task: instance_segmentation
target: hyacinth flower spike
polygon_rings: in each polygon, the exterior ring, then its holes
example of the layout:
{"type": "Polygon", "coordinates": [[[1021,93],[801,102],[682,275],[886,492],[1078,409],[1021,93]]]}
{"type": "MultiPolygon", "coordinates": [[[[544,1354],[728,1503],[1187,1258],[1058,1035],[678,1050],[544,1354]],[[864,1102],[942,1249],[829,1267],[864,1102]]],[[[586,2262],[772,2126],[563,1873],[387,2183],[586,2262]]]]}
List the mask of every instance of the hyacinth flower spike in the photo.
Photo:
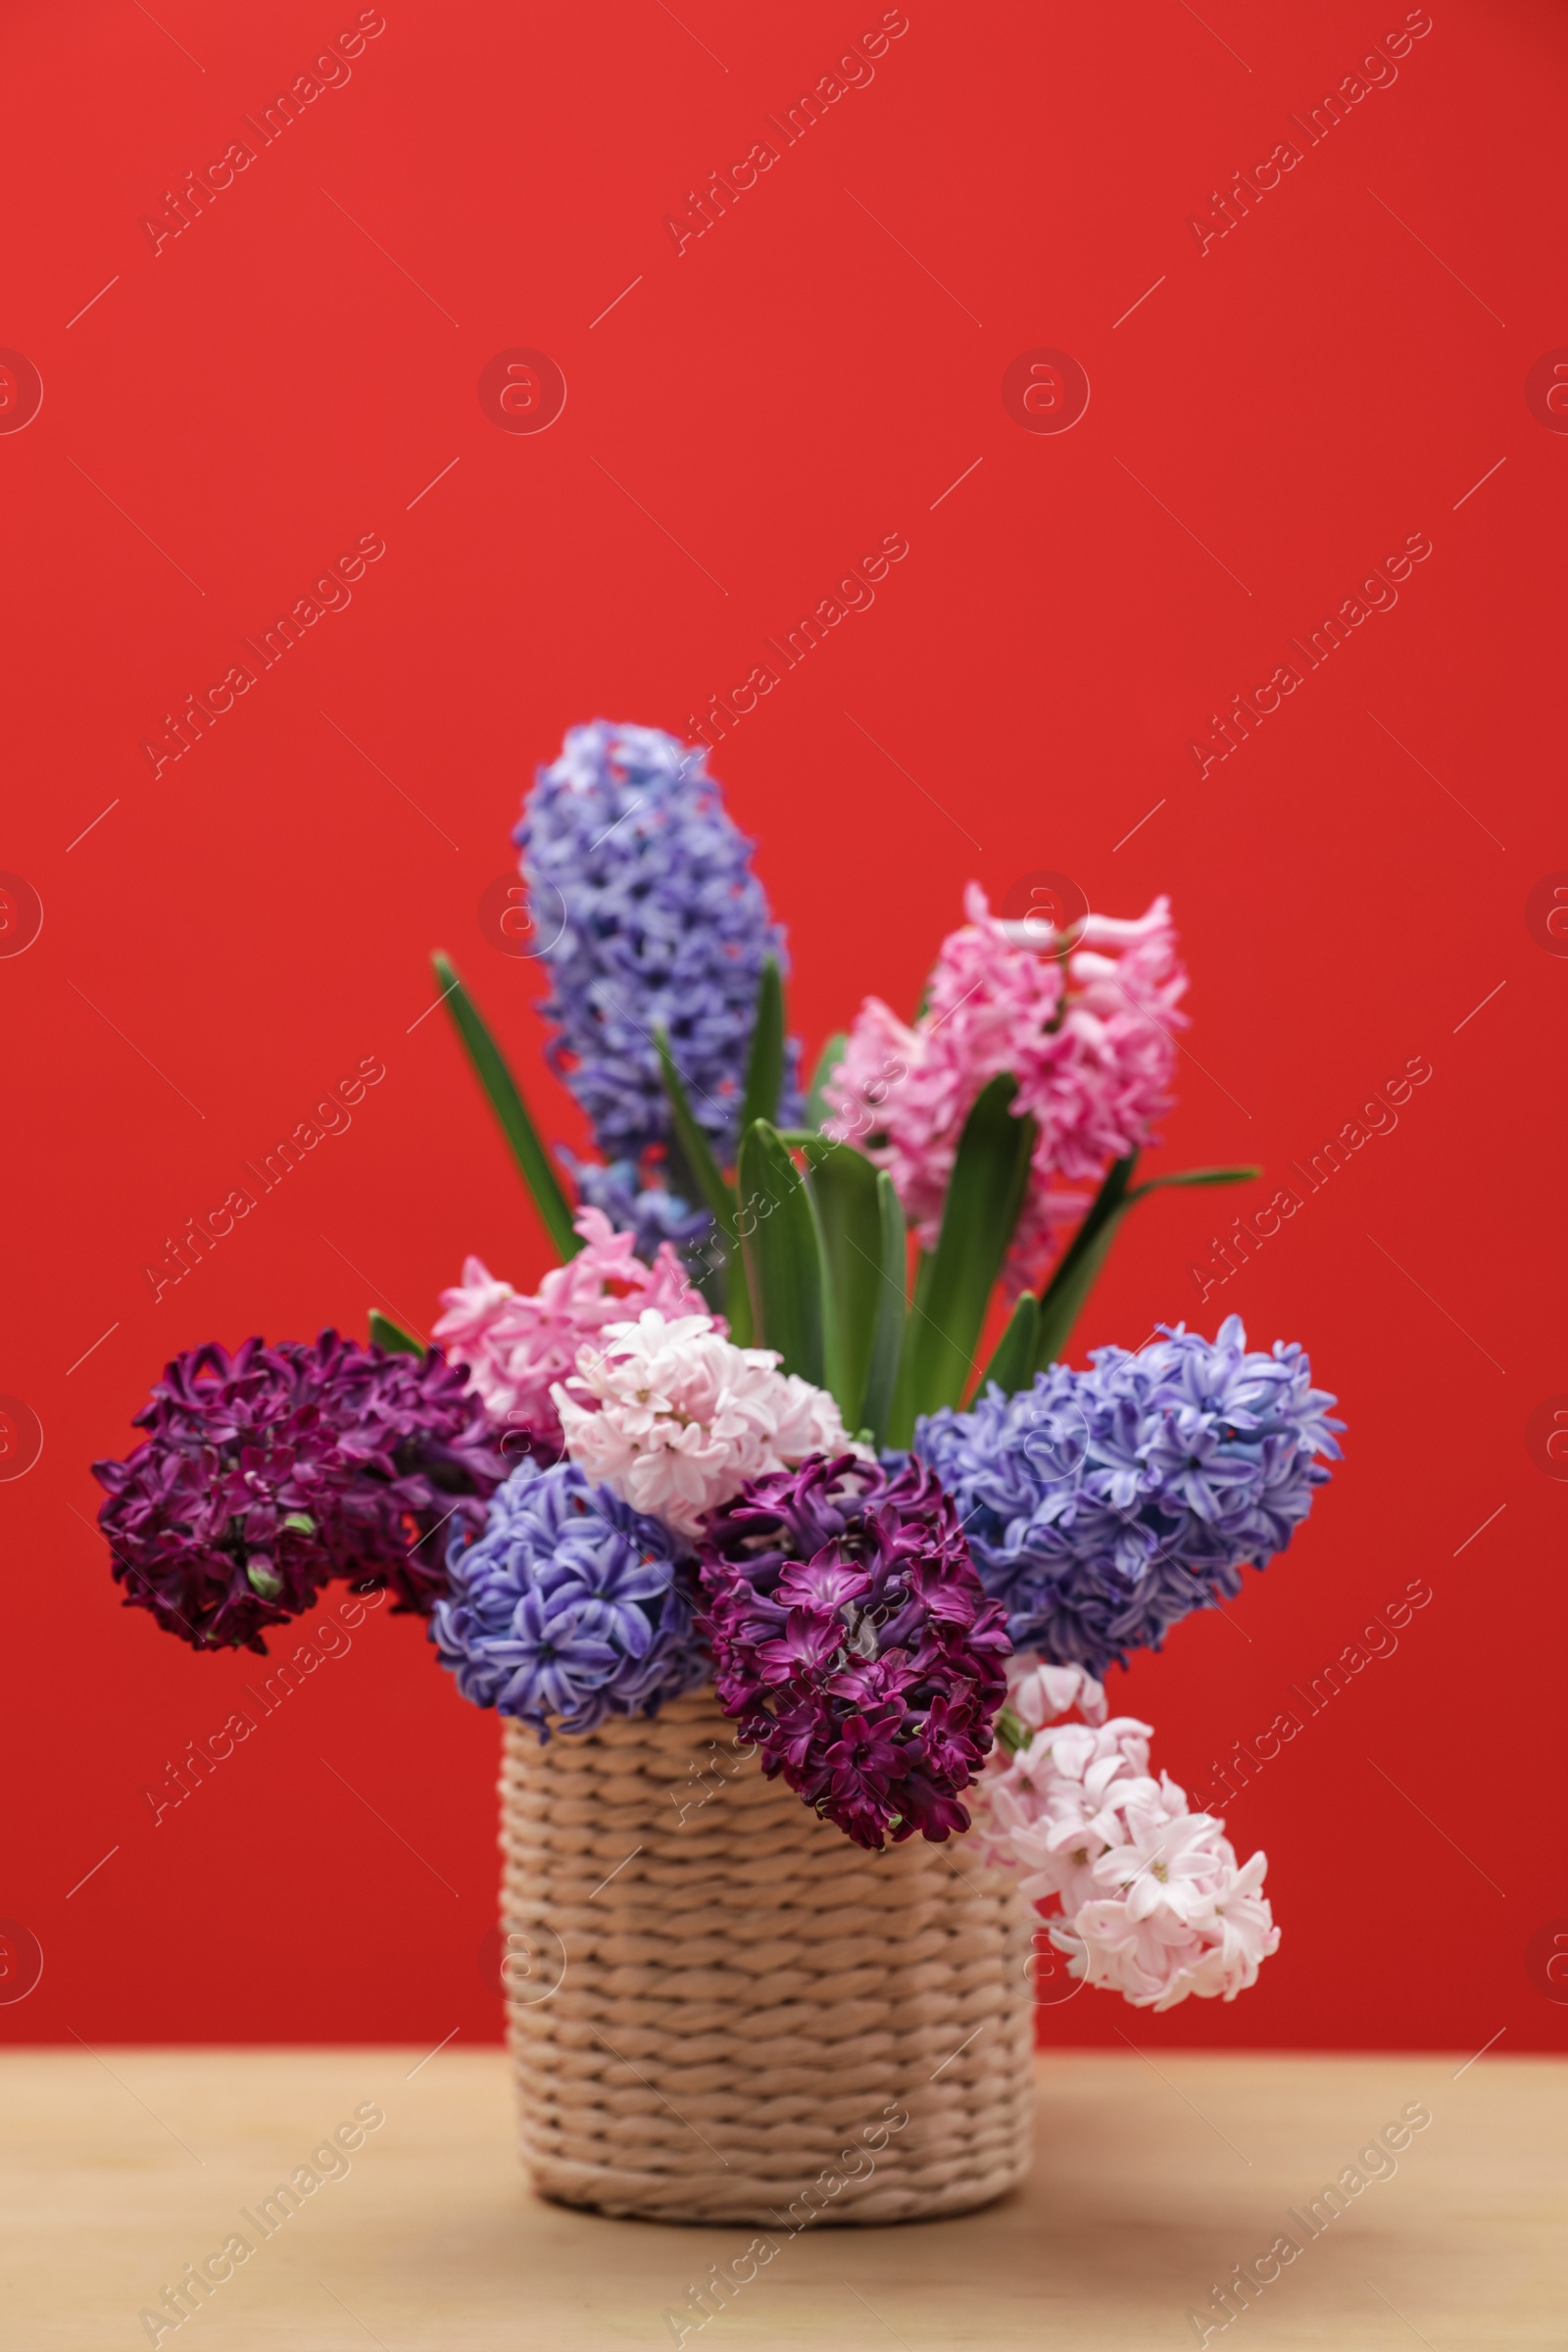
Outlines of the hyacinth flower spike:
{"type": "Polygon", "coordinates": [[[389,1588],[399,1608],[426,1614],[447,1586],[437,1533],[454,1522],[472,1533],[506,1469],[478,1396],[437,1350],[413,1358],[360,1346],[327,1330],[313,1347],[250,1339],[233,1355],[212,1344],[173,1359],[136,1422],[149,1435],[126,1458],[92,1465],[108,1496],[98,1513],[126,1600],[201,1650],[242,1646],[265,1653],[265,1633],[315,1605],[325,1583],[342,1580],[356,1591],[389,1588]]]}
{"type": "Polygon", "coordinates": [[[703,1307],[669,1243],[661,1244],[646,1261],[635,1252],[632,1233],[614,1231],[603,1210],[584,1206],[574,1220],[580,1246],[577,1254],[545,1274],[535,1293],[520,1295],[471,1254],[464,1263],[462,1282],[440,1294],[443,1312],[432,1332],[452,1362],[466,1366],[493,1421],[507,1432],[508,1452],[514,1463],[524,1450],[538,1460],[551,1461],[564,1451],[564,1439],[551,1391],[575,1372],[579,1348],[646,1305],[673,1318],[702,1313],[703,1307]]]}
{"type": "Polygon", "coordinates": [[[665,1524],[634,1509],[569,1462],[544,1467],[522,1463],[492,1499],[486,1524],[476,1540],[469,1529],[454,1537],[449,1557],[450,1593],[436,1604],[430,1633],[439,1656],[470,1702],[527,1723],[544,1738],[593,1731],[612,1715],[655,1714],[662,1702],[708,1680],[709,1663],[693,1631],[689,1587],[678,1567],[681,1545],[665,1524]]]}
{"type": "Polygon", "coordinates": [[[705,1207],[719,1226],[710,1296],[743,1323],[746,1310],[720,1294],[726,1221],[710,1178],[734,1162],[740,1133],[753,1117],[798,1118],[797,1046],[784,1035],[780,985],[786,961],[783,936],[751,864],[754,846],[726,814],[703,746],[687,746],[657,729],[598,721],[568,730],[560,759],[539,770],[515,834],[551,990],[541,1009],[554,1031],[547,1057],[588,1114],[608,1166],[578,1168],[583,1197],[618,1217],[627,1201],[663,1185],[683,1222],[705,1207]],[[679,1080],[679,1102],[668,1087],[670,1066],[679,1080]]]}
{"type": "MultiPolygon", "coordinates": [[[[745,1340],[751,1336],[748,1298],[727,1300],[724,1270],[733,1247],[733,1204],[726,1210],[721,1167],[732,1164],[740,1132],[755,1117],[797,1117],[796,1046],[783,1032],[783,938],[751,866],[753,846],[731,821],[705,767],[706,754],[655,729],[599,722],[569,730],[560,760],[539,770],[516,832],[539,954],[553,984],[541,1009],[554,1032],[546,1056],[590,1116],[604,1162],[558,1154],[584,1204],[600,1208],[650,1256],[663,1239],[686,1250],[697,1280],[745,1340]]],[[[539,1139],[514,1077],[448,957],[438,955],[435,975],[451,1016],[560,1255],[578,1247],[561,1169],[539,1139]]]]}
{"type": "Polygon", "coordinates": [[[916,1416],[962,1400],[995,1278],[1004,1271],[1017,1301],[1007,1330],[981,1378],[1011,1392],[1059,1354],[1124,1215],[1141,1198],[1169,1184],[1240,1182],[1256,1169],[1197,1170],[1131,1183],[1136,1161],[1168,1102],[1185,979],[1165,900],[1133,922],[1090,913],[1060,931],[1039,921],[1007,922],[992,915],[983,892],[969,885],[965,925],[945,939],[920,1014],[911,1026],[868,998],[840,1053],[831,1054],[817,1083],[828,1137],[855,1144],[892,1178],[922,1252],[920,1314],[909,1319],[887,1439],[906,1445],[916,1416]]]}
{"type": "MultiPolygon", "coordinates": [[[[555,1031],[548,1057],[590,1117],[600,1147],[611,1160],[636,1156],[670,1138],[670,1114],[654,1039],[661,1027],[668,1035],[700,1126],[720,1163],[732,1160],[742,1119],[750,1049],[765,960],[785,966],[784,941],[751,862],[754,847],[724,811],[718,787],[706,771],[707,752],[655,729],[599,721],[569,729],[560,759],[539,770],[515,833],[551,984],[543,1014],[555,1031]]],[[[793,1048],[782,1049],[771,1095],[759,1115],[794,1115],[793,1048]]]]}
{"type": "Polygon", "coordinates": [[[1136,1353],[1112,1347],[1095,1350],[1086,1372],[1055,1365],[1011,1396],[991,1386],[968,1411],[943,1410],[919,1421],[914,1446],[957,1503],[981,1582],[1004,1605],[1014,1646],[1099,1676],[1138,1646],[1158,1647],[1173,1623],[1239,1593],[1246,1562],[1262,1567],[1288,1544],[1340,1453],[1333,1396],[1312,1387],[1310,1366],[1300,1347],[1277,1343],[1270,1353],[1249,1350],[1241,1320],[1231,1315],[1212,1342],[1178,1325],[1136,1353]]]}
{"type": "Polygon", "coordinates": [[[1164,2011],[1191,1996],[1231,2000],[1255,1981],[1261,1961],[1276,1951],[1281,1937],[1262,1887],[1268,1862],[1261,1852],[1240,1866],[1219,1818],[1190,1811],[1184,1790],[1164,1773],[1155,1781],[1150,1770],[1151,1727],[1130,1717],[1109,1719],[1101,1683],[1077,1667],[1032,1669],[1016,1658],[1009,1666],[1009,1702],[999,1721],[1000,1740],[980,1790],[976,1838],[989,1859],[1017,1868],[1022,1891],[1042,1909],[1052,1940],[1067,1958],[1069,1976],[1123,1994],[1133,2005],[1164,2011]],[[1058,1720],[1076,1707],[1080,1723],[1058,1720]]]}
{"type": "Polygon", "coordinates": [[[875,1849],[916,1834],[939,1842],[970,1826],[960,1794],[979,1774],[1005,1688],[1003,1662],[1008,1647],[1000,1609],[983,1596],[953,1503],[927,1469],[913,1461],[891,1476],[873,1463],[824,1453],[792,1470],[749,1481],[732,1501],[709,1513],[698,1546],[698,1570],[707,1604],[698,1624],[710,1642],[719,1700],[760,1749],[761,1764],[858,1843],[875,1849]]]}

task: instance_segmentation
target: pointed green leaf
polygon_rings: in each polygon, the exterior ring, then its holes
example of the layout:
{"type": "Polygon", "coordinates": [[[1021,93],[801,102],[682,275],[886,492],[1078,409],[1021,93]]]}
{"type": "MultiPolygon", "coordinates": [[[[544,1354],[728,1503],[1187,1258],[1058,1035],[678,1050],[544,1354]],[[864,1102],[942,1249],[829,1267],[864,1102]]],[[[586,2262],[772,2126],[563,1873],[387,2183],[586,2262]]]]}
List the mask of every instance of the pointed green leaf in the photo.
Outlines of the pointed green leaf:
{"type": "Polygon", "coordinates": [[[1131,1181],[1137,1153],[1113,1163],[1094,1203],[1040,1300],[1040,1321],[1035,1362],[1041,1370],[1062,1356],[1073,1328],[1128,1211],[1151,1193],[1168,1187],[1212,1186],[1253,1180],[1261,1171],[1254,1167],[1201,1169],[1161,1174],[1135,1186],[1131,1181]]]}
{"type": "MultiPolygon", "coordinates": [[[[731,1259],[738,1270],[738,1251],[715,1222],[696,1244],[678,1249],[688,1279],[700,1293],[711,1313],[725,1314],[731,1275],[731,1259]]],[[[689,1166],[677,1136],[672,1131],[664,1140],[663,1177],[666,1185],[683,1203],[701,1203],[701,1190],[689,1166]]],[[[744,1275],[737,1270],[734,1280],[744,1288],[744,1275]]]]}
{"type": "MultiPolygon", "coordinates": [[[[805,1145],[811,1195],[816,1208],[825,1265],[825,1384],[839,1404],[847,1428],[853,1432],[861,1425],[863,1400],[882,1284],[882,1221],[875,1166],[852,1147],[817,1136],[805,1145]]],[[[899,1298],[903,1298],[901,1265],[899,1298]]]]}
{"type": "Polygon", "coordinates": [[[782,978],[775,956],[764,957],[759,991],[745,1085],[741,1129],[743,1134],[756,1118],[773,1122],[777,1119],[784,1073],[785,1016],[782,978]]]}
{"type": "Polygon", "coordinates": [[[807,1130],[819,1132],[826,1118],[831,1114],[825,1099],[825,1088],[847,1050],[848,1034],[840,1032],[830,1037],[822,1049],[813,1073],[804,1114],[807,1130]]]}
{"type": "Polygon", "coordinates": [[[879,1171],[876,1184],[880,1233],[878,1297],[860,1412],[861,1425],[870,1429],[874,1442],[881,1443],[892,1411],[906,1331],[906,1233],[905,1215],[890,1176],[879,1171]]]}
{"type": "Polygon", "coordinates": [[[1253,1164],[1235,1167],[1205,1168],[1159,1174],[1133,1189],[1128,1197],[1130,1201],[1143,1198],[1149,1193],[1164,1187],[1203,1187],[1225,1185],[1255,1180],[1262,1174],[1262,1168],[1253,1164]]]}
{"type": "Polygon", "coordinates": [[[959,1401],[970,1374],[982,1325],[1024,1199],[1036,1131],[1033,1119],[1011,1114],[1018,1082],[1009,1075],[999,1075],[980,1092],[965,1121],[947,1194],[939,1241],[906,1348],[909,1378],[902,1379],[891,1443],[908,1444],[915,1416],[959,1401]]]}
{"type": "Polygon", "coordinates": [[[447,956],[437,952],[431,958],[446,1005],[553,1243],[564,1260],[575,1254],[583,1243],[572,1227],[570,1206],[550,1155],[540,1140],[510,1068],[447,956]]]}
{"type": "Polygon", "coordinates": [[[654,1031],[663,1084],[670,1106],[675,1137],[685,1166],[707,1207],[726,1233],[734,1234],[734,1197],[718,1166],[706,1134],[694,1114],[664,1030],[661,1026],[654,1031]]]}
{"type": "Polygon", "coordinates": [[[1060,1358],[1073,1327],[1131,1202],[1127,1191],[1137,1158],[1136,1152],[1112,1164],[1092,1206],[1042,1296],[1035,1366],[1042,1369],[1060,1358]]]}
{"type": "Polygon", "coordinates": [[[718,1165],[708,1139],[693,1112],[665,1032],[660,1027],[654,1034],[684,1179],[688,1177],[713,1217],[725,1250],[724,1308],[733,1340],[738,1347],[753,1344],[754,1318],[736,1235],[735,1198],[718,1165]]]}
{"type": "Polygon", "coordinates": [[[774,1127],[760,1119],[746,1129],[739,1148],[737,1224],[749,1281],[757,1334],[761,1345],[779,1351],[783,1369],[821,1387],[825,1371],[824,1284],[822,1250],[815,1209],[807,1184],[774,1127]]]}
{"type": "Polygon", "coordinates": [[[389,1317],[372,1308],[368,1314],[369,1343],[388,1353],[407,1353],[421,1356],[425,1353],[424,1344],[389,1317]]]}
{"type": "Polygon", "coordinates": [[[934,1264],[934,1252],[918,1247],[915,1253],[914,1277],[902,1328],[899,1358],[892,1399],[887,1416],[887,1444],[908,1445],[915,1411],[912,1385],[916,1368],[915,1359],[934,1264]]]}
{"type": "Polygon", "coordinates": [[[1039,1301],[1027,1292],[1018,1298],[1012,1316],[979,1381],[976,1394],[981,1395],[994,1382],[1006,1396],[1031,1386],[1036,1367],[1040,1316],[1039,1301]]]}

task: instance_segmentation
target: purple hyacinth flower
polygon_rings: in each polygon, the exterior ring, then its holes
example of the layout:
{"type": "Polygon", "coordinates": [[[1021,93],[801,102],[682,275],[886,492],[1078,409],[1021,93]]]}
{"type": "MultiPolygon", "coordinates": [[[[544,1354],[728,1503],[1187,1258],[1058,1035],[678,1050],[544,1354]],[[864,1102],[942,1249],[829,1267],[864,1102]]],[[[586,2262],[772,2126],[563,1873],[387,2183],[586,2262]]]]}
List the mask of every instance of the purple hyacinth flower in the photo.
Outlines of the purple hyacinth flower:
{"type": "Polygon", "coordinates": [[[792,1606],[798,1602],[817,1612],[833,1612],[862,1597],[870,1588],[871,1579],[865,1571],[835,1556],[830,1548],[808,1562],[792,1562],[783,1570],[776,1592],[777,1599],[792,1606]]]}
{"type": "MultiPolygon", "coordinates": [[[[556,1030],[548,1058],[587,1112],[610,1168],[592,1179],[596,1200],[618,1224],[666,1215],[677,1225],[696,1213],[677,1200],[671,1210],[637,1201],[649,1186],[638,1170],[645,1154],[667,1144],[672,1128],[654,1033],[665,1029],[694,1112],[721,1161],[733,1157],[762,963],[769,954],[785,964],[784,942],[751,863],[753,846],[725,813],[717,785],[705,771],[707,754],[656,729],[598,720],[569,729],[560,759],[539,770],[515,835],[552,989],[541,1008],[556,1030]]],[[[798,1119],[797,1046],[791,1041],[779,1116],[784,1125],[798,1119]]]]}
{"type": "Polygon", "coordinates": [[[1098,1678],[1137,1646],[1158,1647],[1172,1623],[1240,1592],[1242,1564],[1264,1565],[1289,1543],[1339,1452],[1333,1396],[1312,1388],[1309,1364],[1300,1348],[1277,1343],[1271,1354],[1248,1350],[1241,1319],[1229,1317],[1212,1343],[1178,1326],[1136,1353],[1110,1347],[1095,1351],[1087,1372],[1055,1364],[1012,1396],[991,1387],[966,1413],[947,1408],[917,1423],[914,1446],[956,1500],[983,1584],[1005,1606],[1012,1642],[1058,1664],[1080,1664],[1098,1678]]]}
{"type": "Polygon", "coordinates": [[[839,1612],[793,1606],[789,1611],[783,1632],[756,1645],[758,1665],[770,1685],[785,1686],[793,1677],[816,1671],[836,1659],[844,1643],[839,1612]]]}
{"type": "Polygon", "coordinates": [[[128,1605],[150,1608],[161,1625],[202,1649],[243,1646],[266,1653],[263,1632],[313,1606],[325,1583],[341,1579],[360,1592],[387,1587],[398,1610],[426,1614],[447,1585],[438,1529],[483,1523],[483,1502],[507,1470],[467,1375],[433,1350],[421,1358],[366,1348],[325,1330],[315,1345],[247,1340],[233,1356],[212,1344],[172,1359],[135,1423],[149,1434],[126,1459],[95,1462],[92,1471],[109,1494],[98,1515],[128,1605]]]}
{"type": "Polygon", "coordinates": [[[482,1535],[455,1537],[449,1560],[450,1596],[436,1605],[431,1631],[440,1658],[469,1701],[530,1723],[544,1740],[555,1730],[574,1734],[593,1731],[610,1715],[655,1714],[662,1702],[708,1680],[708,1659],[693,1630],[690,1575],[679,1564],[674,1537],[661,1522],[639,1513],[567,1461],[545,1467],[526,1461],[493,1496],[482,1535]]]}
{"type": "Polygon", "coordinates": [[[1001,1606],[985,1598],[951,1499],[925,1465],[912,1461],[889,1471],[850,1455],[818,1456],[792,1470],[751,1481],[735,1500],[709,1514],[697,1560],[707,1605],[698,1622],[711,1643],[719,1700],[760,1750],[763,1773],[782,1776],[802,1797],[862,1846],[877,1849],[916,1833],[938,1841],[969,1827],[958,1793],[976,1778],[992,1742],[992,1726],[1004,1694],[1007,1642],[1001,1606]]]}

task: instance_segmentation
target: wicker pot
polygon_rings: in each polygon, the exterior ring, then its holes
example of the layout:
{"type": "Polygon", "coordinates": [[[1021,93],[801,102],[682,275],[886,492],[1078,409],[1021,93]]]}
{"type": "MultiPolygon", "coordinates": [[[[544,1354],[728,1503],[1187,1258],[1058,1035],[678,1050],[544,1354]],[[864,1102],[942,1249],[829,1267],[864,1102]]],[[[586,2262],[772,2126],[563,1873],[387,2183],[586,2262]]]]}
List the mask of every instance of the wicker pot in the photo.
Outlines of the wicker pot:
{"type": "Polygon", "coordinates": [[[674,2222],[876,2223],[961,2212],[990,2201],[1025,2177],[1032,2149],[1032,1914],[1010,1873],[985,1870],[960,1840],[934,1846],[917,1838],[881,1855],[864,1853],[762,1773],[709,1690],[672,1703],[655,1721],[614,1719],[594,1735],[540,1743],[528,1729],[508,1721],[501,1793],[509,2035],[520,2098],[521,2156],[541,2195],[609,2214],[674,2222]]]}

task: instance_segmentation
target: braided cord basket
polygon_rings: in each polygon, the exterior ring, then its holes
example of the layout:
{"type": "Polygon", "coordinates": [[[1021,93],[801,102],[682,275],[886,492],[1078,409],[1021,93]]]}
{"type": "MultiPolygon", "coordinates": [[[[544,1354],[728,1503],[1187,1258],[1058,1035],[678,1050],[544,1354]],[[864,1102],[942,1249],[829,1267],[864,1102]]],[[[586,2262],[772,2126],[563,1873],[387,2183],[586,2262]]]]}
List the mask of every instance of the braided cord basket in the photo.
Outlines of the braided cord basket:
{"type": "Polygon", "coordinates": [[[767,1781],[710,1690],[669,1704],[656,1719],[612,1718],[596,1734],[539,1743],[531,1729],[507,1721],[501,1795],[509,2038],[519,2092],[521,2156],[540,2194],[612,2215],[684,2223],[877,2223],[962,2212],[991,2200],[1022,2180],[1032,2156],[1033,1915],[1010,1873],[982,1867],[961,1839],[935,1845],[915,1838],[879,1855],[862,1851],[807,1808],[782,1780],[767,1781]]]}

